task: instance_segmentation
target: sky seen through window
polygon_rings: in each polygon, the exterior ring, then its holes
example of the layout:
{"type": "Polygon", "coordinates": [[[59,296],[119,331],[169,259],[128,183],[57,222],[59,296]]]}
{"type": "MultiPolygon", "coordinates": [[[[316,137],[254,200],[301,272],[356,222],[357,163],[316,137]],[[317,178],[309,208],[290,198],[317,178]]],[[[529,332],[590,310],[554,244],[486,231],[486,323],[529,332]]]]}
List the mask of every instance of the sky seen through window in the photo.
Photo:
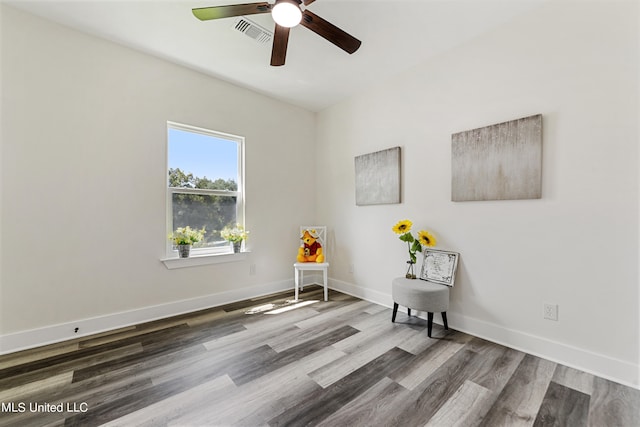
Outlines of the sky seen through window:
{"type": "Polygon", "coordinates": [[[170,169],[180,168],[185,173],[192,173],[194,177],[207,178],[213,181],[219,178],[226,180],[237,180],[238,170],[238,147],[236,142],[198,133],[169,128],[169,143],[168,156],[170,169]]]}

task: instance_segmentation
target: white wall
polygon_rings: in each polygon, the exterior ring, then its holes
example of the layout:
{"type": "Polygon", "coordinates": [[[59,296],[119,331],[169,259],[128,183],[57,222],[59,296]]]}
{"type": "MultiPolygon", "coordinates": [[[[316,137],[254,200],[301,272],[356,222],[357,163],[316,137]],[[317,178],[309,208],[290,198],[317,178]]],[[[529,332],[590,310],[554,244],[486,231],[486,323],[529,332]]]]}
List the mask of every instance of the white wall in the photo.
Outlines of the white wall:
{"type": "Polygon", "coordinates": [[[73,336],[71,325],[81,325],[81,334],[148,317],[249,296],[293,284],[292,266],[297,248],[295,237],[287,244],[283,236],[296,236],[299,224],[314,220],[315,198],[306,188],[314,185],[314,166],[298,160],[313,157],[315,141],[315,114],[106,41],[91,37],[2,5],[2,116],[1,213],[0,334],[5,337],[3,350],[73,336]],[[246,211],[250,256],[242,262],[169,270],[160,261],[165,251],[166,120],[203,127],[246,137],[246,211]],[[255,264],[256,275],[250,275],[249,264],[255,264]]]}
{"type": "Polygon", "coordinates": [[[334,229],[335,251],[331,274],[333,286],[389,305],[391,278],[405,274],[406,248],[390,230],[397,220],[412,219],[416,230],[427,228],[439,238],[438,248],[460,251],[461,260],[449,315],[451,326],[629,384],[638,385],[639,312],[638,281],[638,7],[637,2],[554,2],[319,114],[318,123],[318,194],[319,220],[334,229]],[[538,113],[543,113],[543,197],[539,200],[471,202],[451,202],[451,134],[538,113]],[[354,156],[395,146],[403,147],[403,204],[355,207],[354,156]],[[559,322],[542,319],[543,302],[559,304],[559,322]]]}
{"type": "Polygon", "coordinates": [[[147,316],[250,295],[289,285],[295,243],[274,245],[301,223],[323,222],[332,229],[332,286],[390,305],[390,279],[404,273],[405,247],[390,230],[397,220],[411,218],[417,229],[428,228],[440,238],[438,247],[460,251],[462,257],[449,315],[451,326],[630,384],[638,385],[639,319],[638,254],[638,6],[633,2],[555,2],[321,113],[316,124],[313,114],[166,62],[59,26],[0,4],[1,44],[0,259],[0,351],[71,336],[70,325],[81,324],[84,333],[147,316]],[[164,251],[165,120],[171,120],[245,136],[247,151],[247,213],[251,255],[243,262],[168,271],[159,261],[164,251]],[[544,115],[543,192],[542,200],[454,203],[450,201],[450,138],[452,133],[537,113],[544,115]],[[353,156],[398,145],[403,147],[403,203],[398,205],[355,207],[353,156]],[[552,322],[542,319],[543,301],[560,305],[560,321],[552,322]],[[291,179],[297,175],[313,176],[313,164],[298,161],[318,155],[316,183],[291,179]],[[308,185],[317,187],[317,199],[308,195],[308,185]],[[250,263],[256,264],[256,275],[248,275],[250,263]]]}

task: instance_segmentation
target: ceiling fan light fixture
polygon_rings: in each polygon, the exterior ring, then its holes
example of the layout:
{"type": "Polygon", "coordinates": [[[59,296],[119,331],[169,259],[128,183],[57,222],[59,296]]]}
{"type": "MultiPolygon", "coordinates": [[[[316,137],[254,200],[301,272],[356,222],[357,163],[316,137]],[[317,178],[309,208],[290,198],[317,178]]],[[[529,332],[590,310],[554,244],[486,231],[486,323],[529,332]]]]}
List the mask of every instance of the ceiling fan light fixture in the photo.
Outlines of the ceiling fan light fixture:
{"type": "Polygon", "coordinates": [[[296,2],[287,0],[278,0],[272,9],[272,17],[277,24],[283,27],[291,28],[299,24],[302,18],[302,12],[299,6],[296,2]]]}

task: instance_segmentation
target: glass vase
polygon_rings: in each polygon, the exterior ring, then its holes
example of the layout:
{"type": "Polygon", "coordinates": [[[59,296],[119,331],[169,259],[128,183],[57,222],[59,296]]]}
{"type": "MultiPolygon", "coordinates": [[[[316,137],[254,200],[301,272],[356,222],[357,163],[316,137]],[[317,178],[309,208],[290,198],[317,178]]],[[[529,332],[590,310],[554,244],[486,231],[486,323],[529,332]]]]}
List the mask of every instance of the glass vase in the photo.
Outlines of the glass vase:
{"type": "Polygon", "coordinates": [[[408,279],[416,279],[416,277],[414,269],[415,262],[411,261],[407,261],[408,267],[407,272],[405,276],[408,279]]]}

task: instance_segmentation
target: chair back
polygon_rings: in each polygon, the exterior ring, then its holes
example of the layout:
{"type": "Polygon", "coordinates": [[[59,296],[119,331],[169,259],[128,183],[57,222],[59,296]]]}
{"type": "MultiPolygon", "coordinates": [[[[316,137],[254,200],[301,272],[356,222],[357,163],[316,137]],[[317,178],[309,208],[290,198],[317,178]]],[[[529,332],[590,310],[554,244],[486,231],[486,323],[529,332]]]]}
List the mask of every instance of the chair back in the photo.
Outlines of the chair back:
{"type": "MultiPolygon", "coordinates": [[[[328,262],[328,258],[327,254],[328,250],[327,245],[327,226],[321,226],[311,225],[309,226],[301,226],[300,231],[299,238],[301,238],[306,230],[313,230],[317,236],[317,240],[320,244],[322,248],[322,252],[325,258],[324,262],[328,262]]],[[[303,244],[301,242],[301,247],[303,244]]]]}

